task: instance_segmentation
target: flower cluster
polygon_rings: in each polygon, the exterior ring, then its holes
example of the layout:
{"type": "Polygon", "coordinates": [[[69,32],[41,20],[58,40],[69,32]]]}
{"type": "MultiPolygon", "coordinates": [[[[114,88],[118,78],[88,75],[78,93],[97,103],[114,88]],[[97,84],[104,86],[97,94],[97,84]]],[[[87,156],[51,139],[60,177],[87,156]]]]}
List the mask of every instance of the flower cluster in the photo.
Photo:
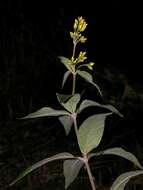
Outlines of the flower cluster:
{"type": "Polygon", "coordinates": [[[81,17],[78,17],[78,19],[75,19],[75,22],[73,28],[74,28],[74,32],[70,32],[70,35],[73,40],[73,43],[76,44],[79,42],[84,43],[86,43],[84,42],[88,39],[86,38],[83,36],[82,36],[81,32],[82,32],[86,29],[87,25],[86,21],[81,17]]]}
{"type": "MultiPolygon", "coordinates": [[[[79,55],[75,59],[75,51],[76,47],[79,42],[84,43],[88,39],[86,38],[82,35],[82,32],[84,32],[87,26],[87,24],[84,18],[83,20],[83,17],[78,17],[75,21],[73,26],[74,32],[70,32],[70,35],[73,40],[74,47],[73,48],[73,54],[71,58],[68,63],[71,65],[77,65],[78,63],[82,63],[87,59],[86,54],[86,52],[84,52],[80,51],[79,55]]],[[[93,62],[89,62],[91,63],[81,65],[84,66],[88,67],[88,69],[93,70],[94,63],[93,62]]]]}
{"type": "Polygon", "coordinates": [[[74,65],[79,64],[77,63],[85,62],[83,61],[88,58],[85,56],[86,54],[86,52],[82,52],[82,50],[79,54],[78,58],[74,58],[72,55],[72,57],[69,63],[69,64],[74,65]]]}

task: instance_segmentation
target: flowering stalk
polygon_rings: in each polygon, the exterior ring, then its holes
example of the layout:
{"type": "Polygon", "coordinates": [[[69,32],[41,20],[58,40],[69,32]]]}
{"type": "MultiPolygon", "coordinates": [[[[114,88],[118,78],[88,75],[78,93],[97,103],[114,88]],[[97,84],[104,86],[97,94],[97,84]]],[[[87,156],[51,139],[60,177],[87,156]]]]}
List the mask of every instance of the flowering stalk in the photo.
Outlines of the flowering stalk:
{"type": "Polygon", "coordinates": [[[75,19],[75,22],[73,27],[74,31],[75,32],[70,32],[70,35],[73,40],[73,52],[72,57],[70,61],[70,64],[74,65],[73,66],[73,71],[74,69],[73,76],[73,80],[72,95],[76,94],[75,93],[75,89],[76,77],[76,65],[81,62],[85,62],[84,61],[87,57],[85,56],[86,52],[80,52],[78,58],[75,58],[76,48],[76,47],[79,42],[83,43],[87,40],[84,36],[83,37],[81,33],[86,29],[87,25],[87,24],[83,18],[82,17],[78,17],[78,19],[75,19]]]}
{"type": "MultiPolygon", "coordinates": [[[[75,93],[76,75],[76,65],[78,69],[80,67],[82,66],[82,65],[77,66],[78,63],[84,62],[87,58],[85,55],[86,55],[86,52],[82,52],[81,50],[77,58],[75,58],[76,49],[77,45],[79,42],[84,43],[88,39],[81,35],[81,33],[86,29],[87,25],[87,24],[83,18],[82,17],[78,17],[78,19],[75,19],[75,22],[73,28],[74,28],[74,32],[70,32],[70,35],[73,40],[73,52],[72,57],[70,61],[70,64],[73,65],[73,78],[72,91],[72,95],[76,94],[75,93]]],[[[96,190],[95,183],[94,185],[93,177],[91,172],[90,165],[89,166],[87,155],[83,155],[83,158],[88,175],[92,189],[92,190],[96,190]]],[[[73,113],[72,116],[74,123],[74,128],[77,139],[78,141],[78,131],[77,122],[76,113],[73,113]]],[[[87,66],[91,71],[94,64],[94,63],[90,62],[92,63],[87,64],[83,64],[84,67],[85,66],[87,66]]]]}

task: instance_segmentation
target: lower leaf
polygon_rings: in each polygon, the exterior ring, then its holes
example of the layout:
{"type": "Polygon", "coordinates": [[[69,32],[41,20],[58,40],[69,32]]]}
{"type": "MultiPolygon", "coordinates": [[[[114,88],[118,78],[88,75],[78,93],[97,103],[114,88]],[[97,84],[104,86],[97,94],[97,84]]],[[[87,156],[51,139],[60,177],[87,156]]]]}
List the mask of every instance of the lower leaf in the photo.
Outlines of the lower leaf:
{"type": "Polygon", "coordinates": [[[127,172],[122,174],[118,177],[117,178],[114,182],[110,189],[111,190],[124,190],[124,189],[126,185],[129,181],[130,179],[138,175],[139,175],[143,174],[143,170],[135,170],[137,171],[133,171],[127,172]]]}
{"type": "Polygon", "coordinates": [[[58,160],[73,159],[74,157],[72,154],[65,152],[61,153],[60,153],[48,158],[42,160],[36,163],[28,168],[19,175],[10,185],[11,186],[13,185],[28,174],[32,172],[34,170],[42,166],[43,165],[48,163],[52,161],[58,160]]]}
{"type": "Polygon", "coordinates": [[[63,116],[59,117],[59,119],[60,121],[64,127],[66,134],[67,135],[68,135],[71,129],[73,122],[73,118],[72,120],[71,116],[63,116]]]}
{"type": "Polygon", "coordinates": [[[68,160],[64,161],[63,170],[64,168],[65,183],[65,189],[67,189],[70,184],[75,180],[78,175],[78,174],[84,163],[82,163],[84,162],[78,159],[75,160],[75,159],[72,160],[68,160]]]}

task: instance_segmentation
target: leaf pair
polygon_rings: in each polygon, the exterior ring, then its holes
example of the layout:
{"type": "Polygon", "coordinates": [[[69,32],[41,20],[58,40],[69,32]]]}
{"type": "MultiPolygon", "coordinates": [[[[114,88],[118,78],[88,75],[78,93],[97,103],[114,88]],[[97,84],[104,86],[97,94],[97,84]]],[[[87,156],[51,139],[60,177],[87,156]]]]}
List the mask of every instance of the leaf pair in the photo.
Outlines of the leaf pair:
{"type": "Polygon", "coordinates": [[[63,89],[64,85],[70,74],[71,73],[74,75],[78,74],[78,75],[89,83],[96,87],[96,88],[101,96],[102,96],[102,93],[99,87],[96,83],[93,82],[93,78],[91,74],[89,72],[77,69],[75,71],[75,66],[74,66],[70,64],[69,65],[70,61],[68,58],[62,56],[60,57],[59,57],[61,61],[65,66],[68,70],[69,71],[65,72],[62,83],[62,87],[63,89]]]}
{"type": "Polygon", "coordinates": [[[57,96],[59,103],[67,110],[56,110],[50,107],[44,107],[35,112],[30,114],[23,118],[24,119],[28,119],[40,117],[50,117],[57,116],[64,127],[66,134],[68,135],[70,131],[71,127],[73,123],[73,119],[71,116],[71,114],[75,112],[78,114],[85,109],[92,106],[96,106],[98,107],[105,108],[111,112],[115,113],[122,117],[122,115],[116,108],[111,105],[106,105],[100,104],[94,101],[88,100],[83,100],[79,106],[78,105],[80,101],[80,94],[76,94],[72,96],[68,95],[63,95],[57,94],[57,96]]]}
{"type": "MultiPolygon", "coordinates": [[[[65,188],[67,189],[70,184],[75,180],[78,175],[81,168],[83,167],[84,163],[81,158],[75,157],[72,154],[65,152],[61,153],[60,153],[48,158],[42,160],[31,166],[21,173],[10,185],[11,186],[36,169],[47,163],[58,160],[65,160],[63,165],[63,169],[65,178],[65,188]]],[[[111,154],[123,157],[131,161],[132,162],[142,170],[139,170],[128,172],[125,173],[120,175],[115,181],[110,189],[111,190],[123,190],[125,186],[131,178],[141,174],[143,174],[143,169],[139,162],[133,154],[121,148],[113,148],[109,149],[99,153],[93,153],[88,155],[89,159],[94,156],[105,155],[111,154]]]]}
{"type": "Polygon", "coordinates": [[[57,97],[59,101],[59,102],[68,112],[72,113],[76,112],[77,106],[80,100],[80,94],[76,94],[71,96],[70,97],[69,96],[65,96],[65,94],[63,98],[63,95],[58,94],[57,93],[57,97]],[[68,98],[67,97],[69,97],[68,99],[69,100],[65,100],[68,98]]]}

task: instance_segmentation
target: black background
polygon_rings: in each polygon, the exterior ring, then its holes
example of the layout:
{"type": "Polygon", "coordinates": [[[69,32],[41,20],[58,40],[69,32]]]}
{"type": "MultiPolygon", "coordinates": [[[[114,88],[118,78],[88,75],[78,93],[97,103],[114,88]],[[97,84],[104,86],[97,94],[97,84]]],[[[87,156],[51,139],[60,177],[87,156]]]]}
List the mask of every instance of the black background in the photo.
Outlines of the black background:
{"type": "MultiPolygon", "coordinates": [[[[61,85],[63,74],[66,70],[57,57],[60,56],[71,57],[72,47],[72,42],[70,38],[69,33],[72,29],[75,17],[83,16],[88,24],[85,35],[88,39],[86,43],[81,47],[83,51],[87,51],[88,60],[95,62],[94,75],[96,79],[97,72],[97,80],[103,91],[105,96],[105,103],[115,104],[121,111],[124,115],[124,119],[113,117],[110,127],[106,129],[103,143],[103,147],[109,147],[113,145],[120,145],[137,154],[141,159],[143,154],[138,154],[140,152],[137,148],[142,147],[142,118],[143,110],[142,85],[143,81],[142,74],[142,57],[141,53],[142,45],[142,38],[141,5],[134,2],[126,3],[119,0],[115,1],[108,1],[74,2],[68,1],[64,3],[54,1],[50,2],[38,1],[8,1],[0,1],[0,121],[0,151],[1,157],[0,161],[4,164],[2,168],[7,167],[5,173],[1,172],[2,176],[0,187],[6,185],[13,180],[13,171],[15,175],[23,168],[34,160],[38,160],[48,155],[62,151],[68,150],[78,151],[74,149],[73,134],[67,138],[62,130],[55,126],[48,131],[47,125],[57,125],[57,120],[49,121],[42,119],[33,121],[19,121],[16,119],[45,106],[60,107],[56,99],[56,92],[61,92],[61,85]],[[133,90],[133,94],[123,99],[121,97],[125,88],[126,81],[133,90]],[[106,69],[113,76],[110,78],[104,76],[106,69]],[[50,140],[53,146],[46,146],[50,140]],[[20,156],[20,150],[24,156],[20,156]],[[6,172],[10,172],[8,176],[6,172]],[[47,143],[47,136],[49,141],[47,143]]],[[[96,96],[96,91],[91,87],[87,85],[87,97],[94,99],[96,96]]],[[[71,89],[70,79],[63,93],[70,93],[71,89]]],[[[89,115],[88,112],[81,116],[89,115]]]]}

